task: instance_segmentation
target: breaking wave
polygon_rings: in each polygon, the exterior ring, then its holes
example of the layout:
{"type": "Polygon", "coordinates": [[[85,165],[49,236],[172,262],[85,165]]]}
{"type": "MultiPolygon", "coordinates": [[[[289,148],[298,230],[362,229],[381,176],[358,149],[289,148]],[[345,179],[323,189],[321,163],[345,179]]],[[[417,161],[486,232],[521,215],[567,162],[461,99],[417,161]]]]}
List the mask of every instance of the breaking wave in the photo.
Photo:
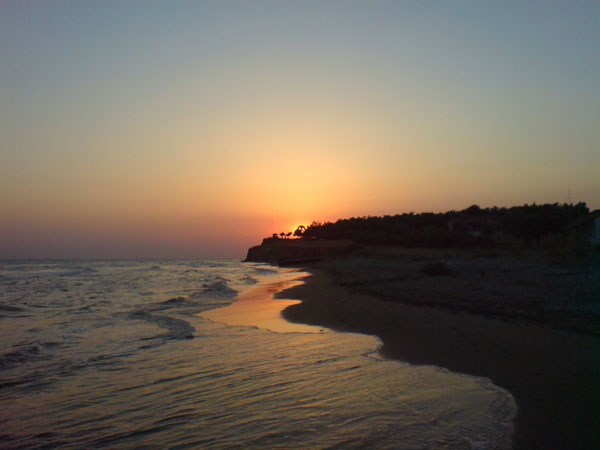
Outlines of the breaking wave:
{"type": "Polygon", "coordinates": [[[192,339],[195,331],[194,327],[184,320],[162,315],[156,315],[146,311],[135,311],[130,314],[130,318],[144,320],[156,324],[162,328],[166,329],[167,333],[149,338],[142,338],[145,339],[163,338],[168,339],[192,339]]]}
{"type": "Polygon", "coordinates": [[[204,283],[201,290],[191,295],[190,298],[231,298],[235,297],[239,292],[232,288],[228,284],[229,280],[223,279],[219,279],[211,282],[204,283]]]}

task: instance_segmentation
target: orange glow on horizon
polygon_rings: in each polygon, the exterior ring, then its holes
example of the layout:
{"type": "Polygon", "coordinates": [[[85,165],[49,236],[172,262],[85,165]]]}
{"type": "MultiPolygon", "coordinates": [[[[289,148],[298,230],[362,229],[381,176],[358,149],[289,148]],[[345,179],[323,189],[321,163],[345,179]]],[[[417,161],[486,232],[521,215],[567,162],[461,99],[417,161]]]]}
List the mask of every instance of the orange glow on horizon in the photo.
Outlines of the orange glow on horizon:
{"type": "Polygon", "coordinates": [[[517,22],[499,6],[476,8],[465,26],[464,6],[449,9],[448,18],[398,1],[375,8],[365,2],[346,7],[299,7],[257,8],[251,1],[234,8],[222,1],[182,9],[171,4],[139,15],[137,2],[128,2],[122,12],[139,26],[120,29],[109,37],[96,31],[114,28],[113,13],[91,14],[87,5],[69,5],[69,15],[53,2],[42,15],[37,7],[6,8],[1,49],[7,76],[0,77],[4,116],[0,123],[0,258],[240,255],[271,233],[294,232],[298,226],[353,217],[459,210],[478,203],[481,207],[564,202],[568,193],[594,210],[600,207],[598,102],[594,101],[597,52],[592,9],[581,5],[565,15],[560,8],[539,7],[539,14],[553,19],[517,22]],[[513,30],[518,38],[506,41],[505,30],[513,30]],[[488,20],[498,7],[497,27],[488,20]],[[174,20],[159,20],[168,9],[174,20]],[[554,34],[570,45],[555,45],[554,34]],[[197,27],[209,17],[218,21],[197,27]],[[185,21],[181,30],[175,17],[185,21]]]}

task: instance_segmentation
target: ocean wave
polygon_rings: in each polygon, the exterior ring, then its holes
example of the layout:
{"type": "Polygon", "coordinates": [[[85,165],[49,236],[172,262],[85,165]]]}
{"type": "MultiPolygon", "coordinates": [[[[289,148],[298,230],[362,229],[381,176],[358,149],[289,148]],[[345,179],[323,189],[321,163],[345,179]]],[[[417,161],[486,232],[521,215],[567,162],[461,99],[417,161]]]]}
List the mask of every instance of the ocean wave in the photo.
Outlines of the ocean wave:
{"type": "Polygon", "coordinates": [[[274,274],[278,273],[277,270],[261,267],[255,267],[254,270],[255,273],[260,274],[274,274]]]}
{"type": "Polygon", "coordinates": [[[25,310],[22,308],[10,305],[4,305],[0,304],[0,311],[15,312],[20,312],[25,310]]]}
{"type": "Polygon", "coordinates": [[[187,300],[183,297],[175,297],[160,303],[162,304],[169,305],[180,305],[185,303],[186,301],[187,300]]]}
{"type": "Polygon", "coordinates": [[[229,264],[226,263],[218,262],[208,262],[206,265],[206,267],[215,268],[221,267],[225,267],[229,264]]]}
{"type": "Polygon", "coordinates": [[[138,310],[131,313],[130,318],[148,321],[157,325],[167,330],[167,333],[149,338],[144,338],[147,339],[163,338],[172,340],[185,339],[189,339],[193,338],[193,334],[196,329],[184,320],[162,315],[154,315],[147,311],[138,310]]]}
{"type": "Polygon", "coordinates": [[[90,267],[78,267],[71,270],[66,271],[62,272],[58,272],[51,275],[49,276],[75,276],[87,274],[95,273],[99,272],[97,270],[90,267]]]}
{"type": "Polygon", "coordinates": [[[257,279],[253,277],[248,275],[240,278],[240,281],[246,284],[255,284],[259,281],[257,279]]]}
{"type": "Polygon", "coordinates": [[[0,368],[7,368],[27,362],[33,359],[46,358],[47,356],[43,354],[44,350],[60,346],[60,344],[56,342],[34,342],[28,344],[23,348],[5,353],[0,356],[0,368]]]}
{"type": "Polygon", "coordinates": [[[191,295],[190,298],[232,298],[236,296],[238,292],[234,289],[227,285],[228,282],[229,281],[220,277],[215,281],[210,282],[206,283],[203,283],[201,290],[191,295]]]}
{"type": "Polygon", "coordinates": [[[71,268],[61,267],[63,268],[55,267],[46,268],[37,266],[39,267],[16,267],[5,269],[6,270],[2,275],[3,278],[14,280],[24,280],[37,278],[42,279],[61,277],[71,277],[96,273],[99,271],[90,267],[75,267],[71,268]]]}

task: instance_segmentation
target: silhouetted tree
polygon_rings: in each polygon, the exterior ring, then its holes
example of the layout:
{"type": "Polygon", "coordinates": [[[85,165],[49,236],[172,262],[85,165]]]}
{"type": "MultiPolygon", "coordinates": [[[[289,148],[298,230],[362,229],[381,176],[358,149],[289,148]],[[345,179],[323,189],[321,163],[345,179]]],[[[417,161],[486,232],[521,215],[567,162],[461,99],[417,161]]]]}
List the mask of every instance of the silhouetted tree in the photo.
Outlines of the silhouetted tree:
{"type": "Polygon", "coordinates": [[[478,205],[474,204],[464,210],[465,213],[471,215],[476,215],[481,213],[482,212],[480,207],[478,205]]]}
{"type": "Polygon", "coordinates": [[[304,225],[301,225],[297,227],[297,228],[294,232],[294,236],[298,237],[302,237],[303,234],[306,228],[304,225]]]}
{"type": "Polygon", "coordinates": [[[473,205],[461,211],[449,211],[445,213],[406,213],[399,215],[376,217],[356,217],[323,223],[314,221],[302,230],[298,227],[294,235],[300,235],[307,239],[349,239],[357,242],[415,247],[465,247],[493,245],[493,234],[497,231],[513,235],[523,240],[527,245],[536,244],[547,234],[564,234],[569,222],[590,213],[586,203],[560,205],[559,203],[539,205],[535,204],[510,207],[481,208],[477,205],[473,205]],[[448,225],[453,219],[471,215],[484,216],[488,222],[483,223],[479,226],[480,236],[475,236],[468,226],[455,223],[451,232],[448,225]]]}

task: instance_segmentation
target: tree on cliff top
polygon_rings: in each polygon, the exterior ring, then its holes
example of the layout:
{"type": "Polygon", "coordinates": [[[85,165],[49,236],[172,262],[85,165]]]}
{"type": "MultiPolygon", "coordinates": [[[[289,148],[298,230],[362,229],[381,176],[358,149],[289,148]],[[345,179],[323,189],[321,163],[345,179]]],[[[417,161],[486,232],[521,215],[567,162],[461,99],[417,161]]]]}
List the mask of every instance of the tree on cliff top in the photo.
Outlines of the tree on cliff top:
{"type": "Polygon", "coordinates": [[[306,228],[304,225],[301,225],[297,227],[297,228],[294,232],[294,236],[298,237],[302,237],[303,234],[306,228]]]}

